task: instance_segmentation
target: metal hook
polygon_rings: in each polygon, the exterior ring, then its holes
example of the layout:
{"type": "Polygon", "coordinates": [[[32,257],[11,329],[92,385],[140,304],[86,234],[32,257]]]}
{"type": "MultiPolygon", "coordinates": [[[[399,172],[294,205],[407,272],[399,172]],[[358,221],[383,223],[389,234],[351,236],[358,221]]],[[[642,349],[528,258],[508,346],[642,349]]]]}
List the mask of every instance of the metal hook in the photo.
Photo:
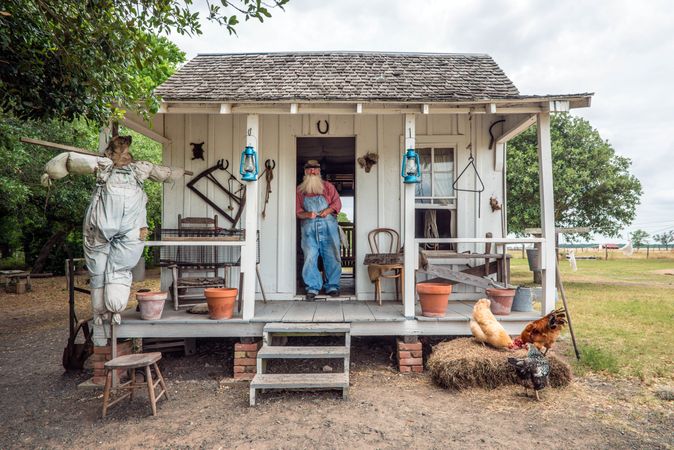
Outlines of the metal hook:
{"type": "Polygon", "coordinates": [[[227,170],[229,166],[229,161],[225,159],[221,159],[217,161],[217,166],[219,170],[227,170]]]}

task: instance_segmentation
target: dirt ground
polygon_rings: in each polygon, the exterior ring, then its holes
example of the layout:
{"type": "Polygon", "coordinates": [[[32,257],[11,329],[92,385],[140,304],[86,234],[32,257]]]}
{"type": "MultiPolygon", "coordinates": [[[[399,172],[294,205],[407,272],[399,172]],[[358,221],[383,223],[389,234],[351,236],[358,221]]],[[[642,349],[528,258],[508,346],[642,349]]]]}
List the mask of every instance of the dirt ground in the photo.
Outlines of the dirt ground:
{"type": "MultiPolygon", "coordinates": [[[[197,354],[189,357],[169,353],[160,361],[169,386],[170,401],[159,401],[157,418],[151,416],[146,397],[141,394],[132,403],[124,402],[112,408],[107,418],[100,419],[101,391],[77,389],[79,383],[89,378],[92,372],[64,373],[60,360],[67,337],[67,297],[63,278],[35,279],[33,292],[22,295],[0,293],[0,448],[99,448],[317,448],[524,448],[528,447],[563,448],[674,448],[674,402],[656,398],[657,385],[645,385],[635,381],[594,376],[579,378],[563,390],[546,389],[541,403],[526,398],[517,386],[490,391],[449,392],[435,386],[428,375],[401,375],[393,369],[393,338],[357,338],[353,339],[350,399],[344,402],[336,392],[288,392],[259,394],[259,406],[249,408],[247,383],[235,382],[231,379],[233,340],[199,341],[197,354]]],[[[87,298],[79,296],[78,305],[83,317],[88,309],[87,298]]],[[[152,286],[156,279],[136,287],[152,286]]]]}

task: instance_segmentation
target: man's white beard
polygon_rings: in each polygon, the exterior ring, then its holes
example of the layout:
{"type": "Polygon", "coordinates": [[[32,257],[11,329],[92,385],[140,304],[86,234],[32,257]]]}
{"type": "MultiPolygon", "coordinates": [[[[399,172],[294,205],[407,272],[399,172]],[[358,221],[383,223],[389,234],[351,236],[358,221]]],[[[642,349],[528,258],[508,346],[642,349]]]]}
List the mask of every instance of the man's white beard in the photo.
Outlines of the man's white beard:
{"type": "Polygon", "coordinates": [[[300,185],[300,191],[305,194],[319,194],[319,195],[323,193],[323,182],[320,175],[309,175],[304,175],[304,179],[300,185]]]}

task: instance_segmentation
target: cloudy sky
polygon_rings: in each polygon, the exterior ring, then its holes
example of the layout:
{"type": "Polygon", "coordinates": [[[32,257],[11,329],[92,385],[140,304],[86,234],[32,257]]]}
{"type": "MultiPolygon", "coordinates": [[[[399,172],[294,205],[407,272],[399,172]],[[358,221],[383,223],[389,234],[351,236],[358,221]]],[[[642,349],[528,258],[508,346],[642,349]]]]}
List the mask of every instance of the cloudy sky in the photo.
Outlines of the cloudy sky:
{"type": "Polygon", "coordinates": [[[547,94],[595,92],[591,108],[573,111],[589,120],[614,147],[618,153],[633,159],[633,173],[643,182],[644,194],[632,229],[641,228],[653,234],[674,228],[674,132],[674,7],[665,0],[558,0],[554,2],[542,0],[338,0],[291,0],[284,11],[272,11],[273,17],[263,24],[253,21],[240,24],[237,38],[211,24],[204,24],[204,35],[193,37],[170,36],[191,58],[198,53],[342,50],[425,52],[485,53],[492,56],[523,94],[547,94]]]}

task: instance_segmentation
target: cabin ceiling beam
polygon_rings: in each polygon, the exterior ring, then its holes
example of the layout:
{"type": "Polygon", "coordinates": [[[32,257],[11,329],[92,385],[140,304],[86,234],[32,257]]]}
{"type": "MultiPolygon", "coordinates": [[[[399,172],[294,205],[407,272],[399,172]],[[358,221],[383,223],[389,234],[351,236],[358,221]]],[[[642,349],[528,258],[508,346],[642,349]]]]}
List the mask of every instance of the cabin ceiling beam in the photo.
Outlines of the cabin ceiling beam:
{"type": "Polygon", "coordinates": [[[572,107],[572,103],[568,101],[556,100],[554,101],[541,101],[526,103],[508,101],[507,103],[434,103],[322,103],[316,102],[294,103],[281,103],[277,102],[261,103],[226,103],[204,102],[162,102],[158,112],[165,114],[274,114],[278,115],[297,114],[316,114],[339,115],[369,114],[378,115],[397,114],[537,114],[543,112],[566,112],[572,107]]]}
{"type": "Polygon", "coordinates": [[[499,136],[496,138],[495,143],[498,144],[503,144],[512,139],[523,132],[530,127],[536,122],[536,115],[532,115],[515,123],[507,129],[499,136]]]}
{"type": "Polygon", "coordinates": [[[223,103],[221,104],[220,105],[220,114],[231,114],[232,112],[232,107],[231,103],[223,103]]]}
{"type": "Polygon", "coordinates": [[[147,127],[145,124],[139,123],[125,116],[122,120],[122,124],[128,128],[141,134],[157,142],[164,144],[170,144],[172,141],[147,127]]]}

